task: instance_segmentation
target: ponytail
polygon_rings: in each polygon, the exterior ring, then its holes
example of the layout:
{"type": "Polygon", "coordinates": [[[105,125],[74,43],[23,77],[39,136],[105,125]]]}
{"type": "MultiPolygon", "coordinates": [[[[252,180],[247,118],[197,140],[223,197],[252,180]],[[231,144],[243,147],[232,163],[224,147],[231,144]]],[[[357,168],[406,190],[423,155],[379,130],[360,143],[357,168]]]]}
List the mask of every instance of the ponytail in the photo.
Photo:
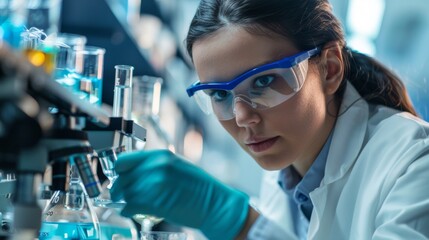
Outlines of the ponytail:
{"type": "MultiPolygon", "coordinates": [[[[356,89],[364,99],[371,103],[384,105],[401,111],[405,111],[417,116],[416,112],[407,93],[406,88],[398,76],[388,69],[382,64],[373,58],[371,57],[348,48],[343,48],[343,54],[345,61],[345,77],[356,89]]],[[[345,83],[343,83],[343,88],[345,87],[345,83]]]]}

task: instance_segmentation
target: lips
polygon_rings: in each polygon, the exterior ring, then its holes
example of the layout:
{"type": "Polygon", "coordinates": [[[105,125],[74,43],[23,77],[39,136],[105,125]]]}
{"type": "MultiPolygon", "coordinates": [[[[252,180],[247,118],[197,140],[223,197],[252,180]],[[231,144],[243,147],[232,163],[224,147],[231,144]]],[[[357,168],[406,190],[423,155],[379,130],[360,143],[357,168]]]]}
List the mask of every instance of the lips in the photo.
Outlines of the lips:
{"type": "Polygon", "coordinates": [[[261,139],[256,139],[248,140],[246,144],[250,150],[256,153],[262,152],[267,150],[273,146],[277,141],[280,138],[278,137],[273,137],[275,138],[261,139]]]}

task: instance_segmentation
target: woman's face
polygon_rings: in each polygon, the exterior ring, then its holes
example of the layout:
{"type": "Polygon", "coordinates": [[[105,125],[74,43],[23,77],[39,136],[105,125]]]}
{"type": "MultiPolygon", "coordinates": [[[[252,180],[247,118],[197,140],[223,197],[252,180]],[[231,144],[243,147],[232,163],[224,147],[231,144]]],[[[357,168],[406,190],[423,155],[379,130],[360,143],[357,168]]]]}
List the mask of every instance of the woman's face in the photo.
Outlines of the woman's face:
{"type": "MultiPolygon", "coordinates": [[[[300,173],[304,174],[312,163],[322,147],[336,120],[328,114],[327,103],[333,96],[325,94],[322,77],[319,73],[317,66],[310,62],[306,80],[301,90],[290,99],[272,108],[262,110],[253,108],[246,103],[241,101],[235,102],[235,118],[220,122],[224,128],[228,131],[244,150],[254,158],[261,167],[268,170],[278,170],[293,164],[300,173]]],[[[287,57],[300,52],[285,38],[252,34],[239,27],[224,27],[208,37],[199,40],[194,44],[192,53],[195,66],[200,81],[204,83],[214,81],[229,81],[240,74],[254,67],[287,57]]]]}

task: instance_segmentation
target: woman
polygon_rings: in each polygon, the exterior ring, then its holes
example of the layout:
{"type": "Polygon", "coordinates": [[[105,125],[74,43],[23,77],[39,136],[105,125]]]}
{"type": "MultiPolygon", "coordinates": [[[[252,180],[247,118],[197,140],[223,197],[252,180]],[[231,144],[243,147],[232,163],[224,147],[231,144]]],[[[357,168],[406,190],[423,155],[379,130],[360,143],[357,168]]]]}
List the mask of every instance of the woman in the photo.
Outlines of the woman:
{"type": "Polygon", "coordinates": [[[339,22],[334,16],[327,0],[202,0],[190,27],[187,39],[187,49],[192,59],[200,80],[187,90],[189,95],[194,97],[205,112],[213,112],[225,129],[260,166],[267,170],[277,170],[263,182],[260,206],[251,207],[247,196],[218,182],[201,170],[187,163],[174,154],[164,151],[139,152],[121,156],[116,167],[120,176],[112,191],[113,196],[123,196],[128,203],[122,213],[127,216],[137,213],[154,214],[176,223],[200,229],[210,239],[424,239],[429,237],[429,193],[425,184],[429,171],[429,125],[417,117],[401,82],[395,75],[373,59],[348,48],[339,22]]]}

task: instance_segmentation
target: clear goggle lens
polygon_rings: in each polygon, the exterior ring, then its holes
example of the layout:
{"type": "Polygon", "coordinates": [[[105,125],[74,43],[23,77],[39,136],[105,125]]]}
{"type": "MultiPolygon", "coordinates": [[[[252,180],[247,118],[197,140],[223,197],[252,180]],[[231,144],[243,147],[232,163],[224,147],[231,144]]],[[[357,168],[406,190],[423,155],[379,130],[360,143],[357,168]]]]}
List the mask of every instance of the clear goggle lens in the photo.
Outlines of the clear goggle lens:
{"type": "Polygon", "coordinates": [[[251,76],[241,82],[231,90],[217,89],[215,88],[196,91],[193,96],[202,110],[208,114],[214,113],[219,120],[229,120],[235,118],[235,102],[242,101],[257,109],[265,109],[274,107],[286,101],[296,94],[302,87],[306,78],[308,67],[308,60],[305,60],[290,68],[275,68],[267,70],[251,76]]]}

